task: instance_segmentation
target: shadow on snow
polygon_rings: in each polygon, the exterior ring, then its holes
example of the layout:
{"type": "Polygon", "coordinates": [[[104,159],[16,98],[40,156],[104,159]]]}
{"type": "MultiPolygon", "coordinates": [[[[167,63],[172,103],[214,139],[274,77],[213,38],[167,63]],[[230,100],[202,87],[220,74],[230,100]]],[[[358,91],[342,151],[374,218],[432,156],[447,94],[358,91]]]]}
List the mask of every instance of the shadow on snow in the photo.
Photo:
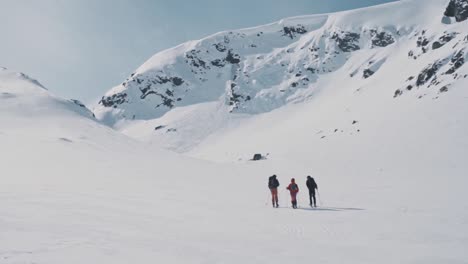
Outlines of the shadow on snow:
{"type": "MultiPolygon", "coordinates": [[[[358,208],[350,208],[332,207],[319,207],[313,208],[303,207],[299,207],[295,210],[316,211],[331,211],[335,212],[342,211],[362,211],[366,209],[358,208]]],[[[290,209],[294,210],[292,207],[279,207],[279,209],[290,209]]]]}

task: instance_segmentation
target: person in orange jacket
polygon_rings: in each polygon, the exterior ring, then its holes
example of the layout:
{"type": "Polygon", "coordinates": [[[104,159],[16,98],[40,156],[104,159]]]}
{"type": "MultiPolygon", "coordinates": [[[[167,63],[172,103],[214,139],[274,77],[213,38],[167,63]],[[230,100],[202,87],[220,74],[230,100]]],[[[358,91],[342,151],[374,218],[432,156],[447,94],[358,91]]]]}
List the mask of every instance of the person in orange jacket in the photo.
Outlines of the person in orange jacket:
{"type": "Polygon", "coordinates": [[[292,177],[291,182],[286,189],[289,190],[291,197],[292,206],[295,210],[297,207],[297,193],[299,192],[299,188],[297,184],[295,183],[295,179],[293,178],[292,177]]]}

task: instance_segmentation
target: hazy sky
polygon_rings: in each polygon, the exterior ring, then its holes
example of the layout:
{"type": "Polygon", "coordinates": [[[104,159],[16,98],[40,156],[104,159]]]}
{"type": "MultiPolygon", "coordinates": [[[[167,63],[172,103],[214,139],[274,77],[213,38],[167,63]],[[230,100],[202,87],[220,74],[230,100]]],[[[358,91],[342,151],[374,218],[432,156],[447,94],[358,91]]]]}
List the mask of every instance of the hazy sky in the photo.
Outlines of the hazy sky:
{"type": "Polygon", "coordinates": [[[80,99],[86,103],[91,103],[101,96],[109,89],[122,81],[155,53],[183,42],[224,30],[255,26],[275,21],[284,17],[344,10],[396,1],[393,0],[192,0],[0,0],[0,65],[16,71],[21,71],[37,79],[54,93],[64,97],[80,99]]]}

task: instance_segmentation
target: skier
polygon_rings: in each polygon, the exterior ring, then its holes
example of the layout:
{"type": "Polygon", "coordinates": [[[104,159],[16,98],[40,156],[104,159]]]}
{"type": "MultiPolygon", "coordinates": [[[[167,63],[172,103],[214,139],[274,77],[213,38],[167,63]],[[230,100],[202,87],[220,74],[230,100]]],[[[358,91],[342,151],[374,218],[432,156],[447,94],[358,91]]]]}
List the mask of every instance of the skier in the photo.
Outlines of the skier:
{"type": "Polygon", "coordinates": [[[317,207],[316,204],[315,190],[317,189],[318,191],[318,186],[314,179],[310,176],[307,176],[307,179],[306,184],[309,190],[309,194],[310,206],[313,207],[317,207]]]}
{"type": "Polygon", "coordinates": [[[278,176],[274,175],[270,177],[269,176],[268,186],[271,192],[272,198],[272,205],[277,208],[279,207],[278,202],[278,192],[277,188],[280,186],[279,182],[276,177],[278,176]]]}
{"type": "Polygon", "coordinates": [[[291,182],[287,188],[286,189],[290,191],[292,206],[295,210],[297,207],[297,201],[296,197],[298,192],[299,192],[299,188],[297,184],[295,183],[295,179],[293,178],[292,177],[291,182]]]}

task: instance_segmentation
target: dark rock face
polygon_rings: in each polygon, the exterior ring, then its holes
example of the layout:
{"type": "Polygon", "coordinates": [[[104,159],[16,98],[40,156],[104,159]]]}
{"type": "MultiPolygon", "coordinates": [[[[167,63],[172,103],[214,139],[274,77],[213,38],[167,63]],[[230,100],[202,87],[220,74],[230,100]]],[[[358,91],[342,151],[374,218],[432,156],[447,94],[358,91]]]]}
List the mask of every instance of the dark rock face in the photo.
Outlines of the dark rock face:
{"type": "Polygon", "coordinates": [[[232,50],[229,50],[226,59],[225,57],[225,61],[230,63],[233,64],[239,64],[240,62],[240,57],[239,55],[232,52],[232,50]]]}
{"type": "Polygon", "coordinates": [[[448,87],[446,86],[444,86],[440,88],[439,92],[441,93],[448,92],[448,87]]]}
{"type": "Polygon", "coordinates": [[[237,108],[242,102],[246,102],[251,100],[251,97],[248,95],[243,95],[239,93],[238,92],[237,84],[235,82],[231,82],[230,87],[228,104],[234,108],[230,111],[232,112],[232,110],[237,108]]]}
{"type": "Polygon", "coordinates": [[[173,86],[179,86],[183,84],[184,82],[184,80],[182,78],[178,77],[170,77],[157,75],[153,81],[159,84],[172,83],[173,86]]]}
{"type": "Polygon", "coordinates": [[[266,158],[261,154],[257,153],[256,155],[255,153],[252,159],[254,161],[258,161],[266,158]]]}
{"type": "Polygon", "coordinates": [[[287,36],[293,39],[298,35],[301,35],[307,33],[307,31],[303,25],[299,25],[295,26],[284,26],[282,32],[283,32],[283,36],[287,36]]]}
{"type": "Polygon", "coordinates": [[[217,59],[212,61],[211,60],[211,64],[214,66],[221,68],[225,66],[226,65],[226,61],[225,60],[217,59]]]}
{"type": "Polygon", "coordinates": [[[422,71],[418,76],[416,83],[417,86],[419,86],[423,85],[433,78],[434,77],[436,77],[436,74],[437,72],[443,64],[442,62],[438,61],[436,61],[436,62],[428,66],[424,69],[422,71]]]}
{"type": "MultiPolygon", "coordinates": [[[[228,49],[227,48],[223,43],[217,43],[212,45],[215,46],[216,50],[218,50],[220,52],[224,52],[228,49]]],[[[228,42],[229,44],[229,41],[228,42]]]]}
{"type": "Polygon", "coordinates": [[[187,63],[193,67],[192,72],[195,73],[204,73],[204,70],[206,70],[210,69],[210,66],[203,60],[199,56],[201,52],[200,50],[190,50],[185,56],[186,60],[186,64],[187,63]]]}
{"type": "Polygon", "coordinates": [[[468,19],[468,0],[450,0],[450,1],[445,11],[444,15],[448,17],[454,17],[457,22],[460,22],[465,20],[468,19]]]}
{"type": "Polygon", "coordinates": [[[371,32],[372,40],[371,38],[372,43],[372,47],[385,47],[394,43],[396,41],[395,40],[392,35],[386,32],[382,31],[383,32],[378,32],[377,30],[373,29],[371,32]]]}
{"type": "Polygon", "coordinates": [[[367,79],[368,78],[374,74],[375,72],[369,69],[365,69],[363,72],[363,77],[367,79]]]}
{"type": "Polygon", "coordinates": [[[453,74],[458,69],[465,63],[465,54],[464,50],[460,50],[453,56],[450,63],[453,66],[445,73],[448,74],[453,74]]]}
{"type": "MultiPolygon", "coordinates": [[[[153,78],[149,81],[145,81],[145,86],[140,86],[139,89],[141,93],[140,99],[144,99],[150,95],[155,95],[160,97],[163,102],[155,107],[157,108],[163,105],[169,108],[174,107],[175,100],[180,101],[179,98],[177,99],[174,98],[174,92],[173,88],[167,88],[163,91],[157,90],[157,85],[169,84],[173,87],[179,87],[186,82],[181,78],[176,76],[170,77],[166,76],[163,74],[158,74],[153,78]]],[[[137,81],[138,84],[142,84],[143,81],[139,82],[137,81]]]]}
{"type": "Polygon", "coordinates": [[[360,38],[360,34],[351,32],[340,31],[342,32],[334,32],[331,38],[336,41],[337,44],[340,49],[344,52],[350,52],[355,51],[360,49],[359,42],[360,38]]]}
{"type": "Polygon", "coordinates": [[[397,89],[394,94],[394,98],[401,96],[403,93],[401,90],[397,89]]]}
{"type": "Polygon", "coordinates": [[[421,48],[422,52],[425,53],[426,53],[428,49],[427,47],[430,42],[424,35],[425,33],[423,30],[422,35],[423,36],[418,37],[418,39],[416,43],[417,45],[417,47],[421,48]]]}
{"type": "Polygon", "coordinates": [[[447,43],[451,41],[452,39],[456,37],[457,33],[453,32],[451,33],[446,33],[437,40],[438,41],[433,42],[432,47],[433,50],[437,49],[443,46],[447,43]]]}
{"type": "Polygon", "coordinates": [[[158,130],[165,128],[167,126],[161,125],[158,126],[154,128],[156,129],[154,129],[155,131],[158,130]]]}
{"type": "Polygon", "coordinates": [[[234,64],[238,64],[241,62],[241,58],[239,54],[234,53],[232,49],[230,49],[227,54],[225,58],[221,59],[216,59],[210,62],[213,66],[220,68],[224,67],[227,63],[234,64]]]}
{"type": "Polygon", "coordinates": [[[103,98],[99,101],[99,104],[101,104],[105,107],[115,107],[126,102],[127,94],[125,93],[117,93],[107,97],[105,96],[101,97],[103,98]]]}

